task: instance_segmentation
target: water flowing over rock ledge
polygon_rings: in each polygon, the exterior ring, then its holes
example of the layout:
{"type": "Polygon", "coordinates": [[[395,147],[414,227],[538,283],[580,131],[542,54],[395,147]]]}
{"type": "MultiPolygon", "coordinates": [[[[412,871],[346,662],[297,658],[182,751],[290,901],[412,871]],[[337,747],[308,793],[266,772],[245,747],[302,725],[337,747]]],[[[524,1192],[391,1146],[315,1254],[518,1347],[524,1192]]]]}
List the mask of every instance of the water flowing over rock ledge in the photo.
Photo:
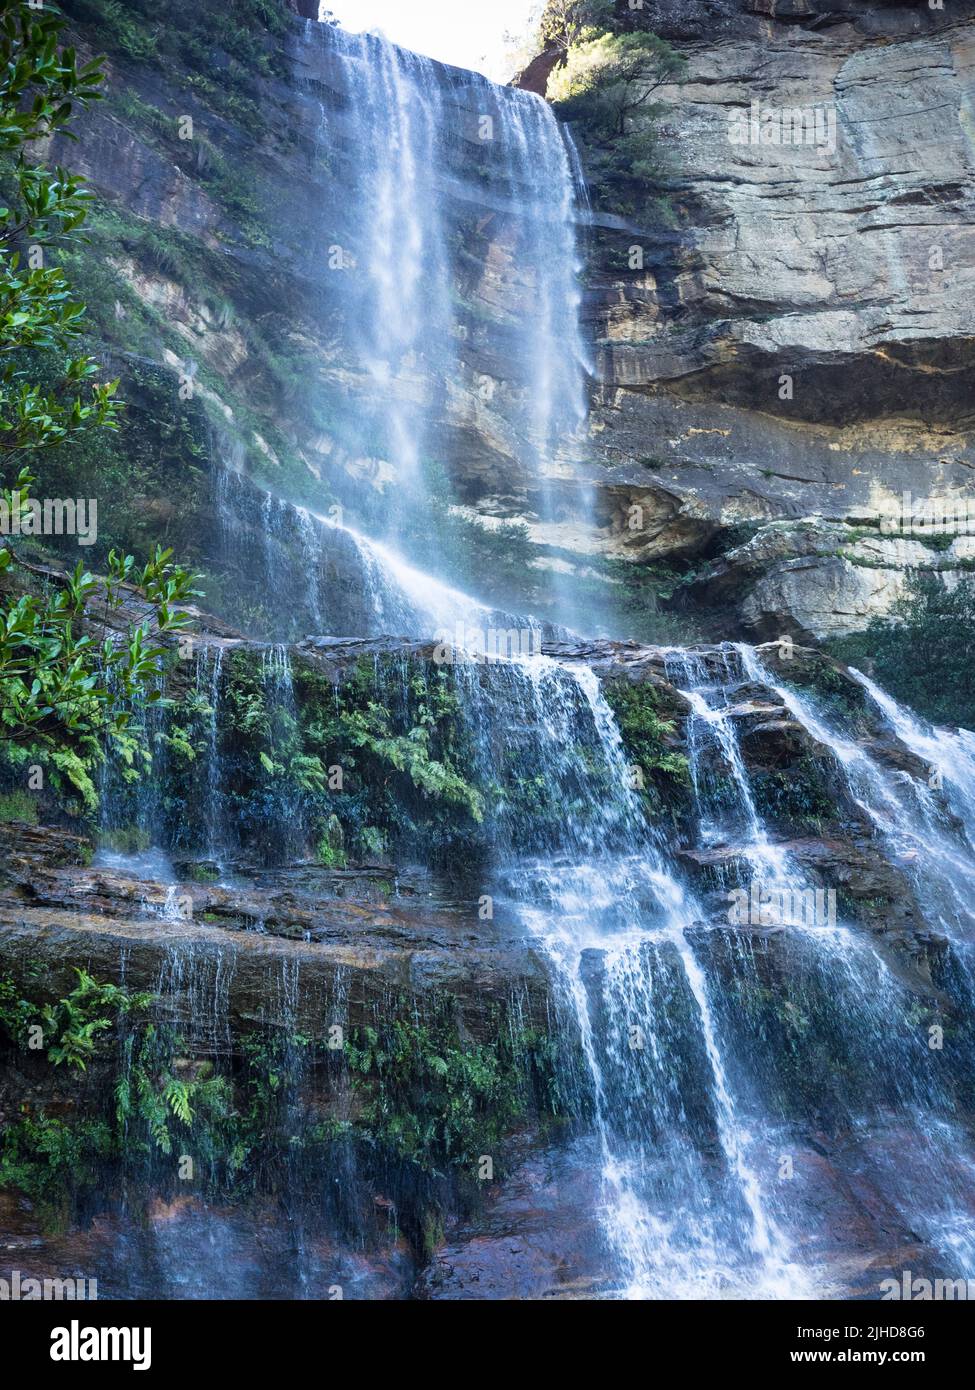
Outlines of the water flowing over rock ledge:
{"type": "MultiPolygon", "coordinates": [[[[852,632],[888,606],[919,562],[951,584],[972,560],[965,536],[939,548],[881,534],[875,514],[903,482],[966,493],[970,427],[968,34],[958,18],[891,7],[864,21],[720,2],[685,14],[688,81],[664,91],[673,154],[664,227],[587,210],[583,151],[542,100],[360,35],[273,12],[253,45],[236,33],[218,78],[167,69],[111,25],[117,97],[95,121],[80,164],[106,200],[92,220],[99,248],[78,267],[108,351],[134,384],[134,458],[106,452],[112,543],[139,550],[162,529],[206,576],[197,638],[166,645],[169,703],[131,698],[140,740],[100,763],[80,799],[56,777],[0,828],[0,1120],[5,1253],[54,1268],[89,1260],[113,1294],[463,1298],[872,1297],[892,1269],[975,1273],[975,737],[925,725],[862,674],[793,641],[852,632]],[[801,93],[836,101],[843,140],[836,157],[730,144],[728,108],[801,93]],[[487,632],[530,642],[507,660],[468,659],[487,632]],[[936,281],[922,252],[936,233],[950,252],[936,281]],[[775,636],[765,647],[697,638],[775,636]],[[644,266],[623,272],[636,238],[644,266]],[[192,143],[171,129],[189,111],[192,143]]],[[[92,634],[120,633],[148,609],[129,591],[122,609],[89,613],[92,634]]],[[[671,33],[671,6],[648,6],[671,33]]]]}
{"type": "Polygon", "coordinates": [[[192,961],[191,994],[167,993],[163,1013],[191,1033],[200,1004],[227,1010],[224,1025],[234,1031],[250,1025],[296,1030],[318,1040],[335,1021],[328,1004],[340,999],[344,1023],[360,1026],[394,991],[421,996],[449,991],[465,1028],[475,1035],[482,1031],[493,1007],[517,996],[528,1017],[544,1018],[548,989],[545,971],[525,934],[471,921],[468,906],[438,899],[428,875],[396,875],[394,890],[389,865],[337,873],[319,869],[267,871],[252,884],[231,889],[185,882],[175,894],[172,885],[107,867],[84,868],[78,850],[86,843],[54,828],[2,827],[5,885],[0,901],[0,947],[7,973],[25,987],[38,969],[44,970],[44,996],[54,1000],[70,990],[74,965],[135,990],[151,989],[183,960],[192,961]],[[301,987],[292,1000],[281,998],[281,981],[291,973],[300,975],[301,987]],[[226,997],[206,1000],[206,980],[226,997]]]}
{"type": "MultiPolygon", "coordinates": [[[[692,841],[680,852],[701,906],[685,937],[707,979],[714,1029],[752,1039],[749,1068],[782,1115],[762,1142],[786,1144],[804,1175],[795,1199],[815,1235],[804,1258],[836,1292],[869,1294],[882,1273],[908,1258],[925,1267],[938,1256],[912,1237],[895,1198],[881,1192],[887,1152],[906,1141],[883,1080],[877,1077],[875,1128],[856,1142],[840,1075],[854,1068],[860,1105],[867,1104],[861,1051],[878,1045],[872,1005],[861,1019],[862,1039],[838,1057],[833,1010],[865,1007],[860,990],[876,990],[886,1025],[903,1010],[965,1028],[953,991],[946,923],[927,918],[915,895],[910,862],[892,863],[837,766],[819,793],[808,759],[824,768],[836,759],[837,739],[774,685],[777,671],[857,716],[866,759],[881,754],[893,772],[916,778],[926,765],[868,710],[861,684],[814,651],[771,645],[753,656],[725,646],[683,650],[604,641],[551,643],[539,660],[595,672],[607,690],[652,690],[654,714],[672,720],[666,744],[691,756],[698,801],[677,819],[692,841]],[[826,955],[792,925],[728,921],[728,888],[758,873],[831,886],[852,926],[845,946],[824,926],[826,955]],[[763,779],[785,769],[800,789],[798,798],[775,793],[767,803],[776,831],[749,829],[711,845],[700,840],[710,775],[741,777],[741,796],[762,796],[763,779]],[[707,747],[701,689],[721,693],[717,744],[707,747]],[[801,1049],[801,1070],[786,1064],[799,1018],[818,1043],[801,1049]],[[819,835],[794,834],[809,810],[821,819],[819,835]],[[847,960],[838,977],[829,961],[833,949],[847,960]],[[866,1171],[851,1190],[850,1165],[866,1171]]],[[[174,846],[162,878],[136,856],[89,865],[90,841],[62,827],[6,826],[0,940],[6,976],[24,996],[52,1004],[70,994],[76,966],[131,991],[150,990],[158,1025],[177,1029],[184,1068],[214,1061],[239,1073],[256,1034],[325,1047],[336,1025],[356,1038],[395,1019],[435,1017],[444,1007],[464,1046],[494,1048],[512,1030],[558,1060],[564,1087],[572,1070],[572,1025],[562,982],[511,902],[503,874],[491,919],[478,919],[476,894],[421,867],[376,864],[256,866],[240,848],[224,856],[220,882],[195,881],[207,861],[174,846]]],[[[408,1243],[392,1246],[358,1216],[353,1250],[322,1228],[320,1280],[343,1268],[352,1296],[449,1298],[618,1296],[594,1181],[593,1141],[563,1128],[584,1100],[563,1098],[536,1132],[524,1110],[508,1119],[501,1179],[473,1198],[464,1169],[444,1187],[416,1192],[407,1176],[381,1179],[360,1163],[357,1203],[392,1199],[408,1243]],[[430,1221],[447,1223],[430,1245],[423,1231],[430,1221]]],[[[248,1224],[234,1204],[172,1192],[164,1163],[153,1183],[144,1237],[125,1236],[106,1208],[97,1228],[134,1287],[170,1237],[185,1249],[201,1238],[247,1243],[248,1224]]],[[[302,663],[325,671],[331,695],[358,679],[362,663],[416,673],[433,665],[431,644],[375,640],[300,643],[289,655],[291,689],[302,690],[302,663]]],[[[671,991],[671,1025],[683,1040],[684,1096],[707,1094],[690,998],[684,997],[664,936],[655,965],[671,991]]],[[[316,1064],[297,1071],[293,1104],[309,1115],[357,1115],[355,1093],[316,1064]]],[[[211,669],[214,651],[237,653],[271,690],[280,687],[280,650],[227,637],[206,641],[197,661],[211,669]]],[[[584,988],[614,1008],[611,979],[626,957],[595,936],[578,958],[584,988]]],[[[729,1139],[703,1100],[694,1125],[711,1165],[729,1139]]],[[[31,1103],[48,1113],[62,1101],[49,1068],[34,1069],[31,1103]]],[[[92,1241],[78,1232],[40,1242],[55,1265],[92,1241]]],[[[488,682],[514,673],[469,663],[488,682]]],[[[353,1117],[350,1142],[371,1132],[353,1117]]],[[[624,738],[633,722],[622,705],[624,738]]]]}

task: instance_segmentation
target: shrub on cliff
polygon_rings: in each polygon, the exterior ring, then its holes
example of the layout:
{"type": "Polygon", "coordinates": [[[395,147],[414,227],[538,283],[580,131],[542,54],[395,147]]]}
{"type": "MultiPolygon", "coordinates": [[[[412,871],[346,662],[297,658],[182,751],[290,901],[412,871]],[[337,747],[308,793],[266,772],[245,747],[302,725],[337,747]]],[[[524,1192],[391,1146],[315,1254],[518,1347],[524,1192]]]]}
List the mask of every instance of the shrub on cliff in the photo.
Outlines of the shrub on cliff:
{"type": "Polygon", "coordinates": [[[616,34],[589,27],[576,32],[568,46],[564,63],[551,73],[546,93],[562,118],[577,124],[587,151],[588,172],[598,203],[608,210],[631,216],[646,215],[653,200],[652,189],[660,174],[656,121],[662,108],[653,98],[660,87],[681,77],[686,61],[664,40],[649,32],[616,34]]]}
{"type": "Polygon", "coordinates": [[[975,659],[975,579],[968,575],[949,590],[936,575],[917,573],[910,579],[905,597],[896,605],[892,618],[872,620],[866,631],[834,642],[831,650],[843,660],[858,666],[871,665],[873,678],[896,699],[909,705],[934,723],[975,730],[975,688],[971,675],[975,659]]]}
{"type": "Polygon", "coordinates": [[[566,118],[582,120],[594,133],[608,137],[625,134],[627,119],[641,112],[652,114],[656,109],[651,100],[655,91],[681,73],[685,62],[666,41],[651,33],[614,34],[590,28],[581,31],[567,51],[565,63],[554,71],[549,79],[547,96],[557,104],[566,118]]]}
{"type": "Polygon", "coordinates": [[[544,46],[566,54],[584,29],[599,27],[612,27],[614,15],[614,0],[548,0],[539,23],[539,36],[544,46]]]}

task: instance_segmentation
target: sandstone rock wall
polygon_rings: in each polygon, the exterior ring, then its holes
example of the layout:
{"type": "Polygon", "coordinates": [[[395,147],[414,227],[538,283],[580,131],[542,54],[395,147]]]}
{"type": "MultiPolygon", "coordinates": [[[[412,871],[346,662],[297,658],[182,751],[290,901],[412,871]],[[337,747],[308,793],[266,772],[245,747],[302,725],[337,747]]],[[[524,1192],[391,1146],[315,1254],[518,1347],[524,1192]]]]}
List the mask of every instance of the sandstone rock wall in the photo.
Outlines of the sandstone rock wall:
{"type": "MultiPolygon", "coordinates": [[[[673,212],[673,225],[644,227],[597,215],[603,262],[594,275],[590,309],[598,350],[593,419],[593,450],[607,468],[606,537],[622,537],[634,558],[708,553],[720,525],[811,517],[848,526],[877,526],[909,490],[914,497],[970,497],[975,281],[973,75],[975,40],[970,7],[713,5],[675,8],[650,4],[638,23],[664,33],[687,58],[686,79],[659,92],[662,178],[673,212]],[[781,118],[799,110],[812,133],[819,112],[821,143],[766,143],[781,118]],[[644,255],[644,272],[606,273],[607,246],[619,256],[638,246],[644,255]],[[642,502],[651,524],[628,534],[622,524],[622,509],[642,502]]],[[[866,568],[830,526],[816,548],[796,570],[780,531],[766,570],[742,569],[740,590],[721,616],[727,627],[802,628],[819,636],[856,629],[901,593],[906,565],[928,561],[878,537],[866,568]]]]}

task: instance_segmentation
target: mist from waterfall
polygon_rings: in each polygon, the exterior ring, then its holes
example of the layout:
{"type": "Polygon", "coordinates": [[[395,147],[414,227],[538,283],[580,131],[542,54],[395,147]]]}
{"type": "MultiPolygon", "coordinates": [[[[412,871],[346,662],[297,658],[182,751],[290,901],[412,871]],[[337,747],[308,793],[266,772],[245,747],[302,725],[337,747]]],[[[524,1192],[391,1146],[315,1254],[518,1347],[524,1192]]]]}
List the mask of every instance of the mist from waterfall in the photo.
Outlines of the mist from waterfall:
{"type": "MultiPolygon", "coordinates": [[[[380,35],[358,35],[310,22],[305,29],[304,81],[328,88],[332,102],[318,133],[321,158],[342,171],[342,201],[334,240],[318,248],[322,288],[341,339],[341,351],[313,389],[324,393],[333,443],[326,477],[344,515],[336,518],[433,576],[444,577],[443,509],[467,499],[450,496],[448,457],[479,436],[494,437],[521,482],[513,514],[531,516],[544,538],[558,543],[560,457],[584,424],[587,359],[580,328],[576,204],[580,173],[570,139],[543,100],[395,47],[380,35]],[[491,265],[478,262],[477,241],[490,229],[491,265]]],[[[464,566],[464,554],[452,556],[454,574],[464,566]]]]}

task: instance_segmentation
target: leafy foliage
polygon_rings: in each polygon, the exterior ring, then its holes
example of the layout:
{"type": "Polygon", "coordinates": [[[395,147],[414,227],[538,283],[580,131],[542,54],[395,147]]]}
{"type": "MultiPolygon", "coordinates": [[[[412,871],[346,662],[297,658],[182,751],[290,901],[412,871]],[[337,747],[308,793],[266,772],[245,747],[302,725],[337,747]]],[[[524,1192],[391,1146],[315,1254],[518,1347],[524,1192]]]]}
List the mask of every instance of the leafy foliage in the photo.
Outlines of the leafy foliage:
{"type": "Polygon", "coordinates": [[[101,42],[112,53],[132,62],[166,71],[184,89],[258,137],[267,133],[260,107],[250,92],[253,73],[269,79],[287,75],[280,41],[290,27],[287,7],[279,0],[224,0],[219,6],[211,4],[187,7],[183,0],[61,0],[68,16],[97,27],[101,42]],[[214,64],[214,49],[220,50],[222,62],[214,64]]]}
{"type": "Polygon", "coordinates": [[[907,595],[897,604],[891,619],[874,619],[865,632],[833,641],[830,650],[840,659],[857,666],[870,666],[875,680],[895,698],[913,707],[932,722],[975,729],[975,688],[971,675],[975,658],[975,578],[965,575],[949,590],[936,575],[917,573],[909,581],[907,595]]]}
{"type": "MultiPolygon", "coordinates": [[[[336,1161],[352,1164],[367,1193],[379,1182],[394,1201],[397,1215],[419,1246],[453,1194],[473,1202],[479,1185],[478,1159],[486,1153],[503,1165],[503,1143],[527,1113],[549,1123],[564,1111],[555,1071],[556,1043],[497,1005],[484,1041],[470,1041],[458,1026],[450,996],[437,996],[421,1014],[411,996],[392,996],[378,1015],[352,1032],[343,1049],[272,1029],[237,1035],[232,1058],[217,1062],[194,1060],[185,1040],[151,1014],[148,996],[128,996],[79,972],[79,989],[55,1007],[74,1043],[99,1069],[90,1079],[71,1063],[75,1105],[45,1109],[25,1104],[0,1137],[0,1188],[13,1187],[29,1195],[49,1219],[69,1220],[85,1190],[125,1191],[130,1178],[161,1193],[183,1183],[172,1157],[194,1155],[193,1181],[226,1201],[279,1192],[291,1203],[303,1183],[317,1206],[322,1200],[320,1173],[336,1161]],[[351,1113],[323,1116],[322,1105],[356,1093],[351,1113]],[[90,1028],[111,1015],[112,1026],[90,1028]]],[[[26,1032],[44,1011],[0,977],[0,1026],[11,1039],[26,1032]]]]}
{"type": "MultiPolygon", "coordinates": [[[[496,1152],[498,1143],[524,1112],[534,1084],[547,1074],[546,1040],[530,1032],[515,1037],[501,1033],[495,1043],[461,1043],[447,1012],[441,1009],[428,1020],[396,1018],[383,1027],[364,1026],[345,1046],[345,1055],[361,1093],[360,1118],[373,1138],[400,1156],[429,1169],[452,1164],[472,1171],[481,1154],[496,1152]]],[[[555,1099],[548,1094],[547,1103],[557,1109],[555,1099]]]]}
{"type": "Polygon", "coordinates": [[[72,237],[83,223],[91,196],[77,177],[60,168],[50,170],[29,161],[28,146],[63,130],[75,111],[99,97],[100,61],[79,66],[74,50],[57,46],[62,23],[56,16],[15,0],[5,0],[0,19],[0,157],[7,206],[0,206],[0,461],[7,465],[21,456],[59,443],[88,428],[116,426],[115,383],[92,384],[98,368],[86,355],[67,359],[58,390],[45,392],[29,382],[14,355],[24,349],[50,349],[64,354],[80,334],[83,306],[74,302],[63,270],[44,267],[44,251],[57,239],[72,237]],[[20,248],[29,246],[26,266],[20,248]]]}
{"type": "Polygon", "coordinates": [[[675,732],[674,722],[661,717],[658,711],[658,697],[651,683],[633,684],[623,678],[608,684],[605,689],[606,698],[616,717],[627,752],[634,765],[639,767],[651,785],[642,787],[644,794],[663,791],[672,796],[690,783],[687,757],[668,746],[675,732]]]}
{"type": "Polygon", "coordinates": [[[56,1003],[37,1007],[21,997],[12,981],[0,978],[0,1026],[18,1046],[27,1046],[32,1028],[39,1026],[45,1041],[48,1060],[84,1071],[95,1056],[100,1036],[113,1028],[122,1017],[146,1010],[153,996],[145,993],[132,994],[110,983],[98,983],[86,970],[75,967],[78,983],[73,991],[56,1003]]]}
{"type": "Polygon", "coordinates": [[[585,29],[611,27],[614,13],[614,0],[548,0],[539,23],[540,37],[544,46],[566,54],[585,29]]]}
{"type": "MultiPolygon", "coordinates": [[[[43,266],[44,248],[75,234],[84,222],[90,197],[73,174],[31,163],[27,147],[64,129],[74,112],[98,97],[102,74],[98,60],[81,66],[72,48],[58,48],[62,22],[51,13],[7,0],[0,21],[0,144],[9,206],[0,207],[0,466],[17,472],[2,497],[8,531],[34,533],[29,493],[36,481],[32,462],[43,452],[117,425],[116,382],[95,383],[99,369],[89,357],[69,355],[83,329],[84,306],[74,301],[64,270],[43,266]],[[37,383],[38,355],[61,362],[60,376],[53,382],[37,383]],[[21,248],[28,248],[29,269],[24,268],[21,248]]],[[[152,634],[179,630],[187,620],[176,607],[194,592],[192,575],[172,563],[170,551],[159,548],[140,570],[131,555],[109,553],[109,578],[99,581],[79,563],[71,574],[37,570],[10,541],[0,546],[0,575],[18,572],[19,594],[0,609],[0,740],[8,766],[22,764],[25,756],[8,751],[11,744],[25,745],[29,756],[48,763],[74,786],[90,809],[97,801],[90,770],[100,757],[103,738],[113,739],[131,764],[133,756],[128,710],[133,697],[149,690],[149,700],[159,698],[152,686],[161,674],[164,651],[152,634]],[[148,603],[149,616],[120,638],[113,633],[97,643],[89,630],[95,599],[109,612],[122,606],[124,586],[134,586],[148,603]],[[26,581],[39,575],[45,583],[36,593],[26,581]]]]}
{"type": "Polygon", "coordinates": [[[38,818],[38,809],[36,799],[25,791],[18,789],[0,796],[0,823],[9,822],[17,822],[36,823],[38,818]]]}
{"type": "Polygon", "coordinates": [[[231,1125],[235,1113],[230,1085],[226,1078],[214,1076],[211,1063],[201,1063],[192,1075],[175,1075],[172,1056],[180,1043],[171,1032],[151,1022],[142,1030],[125,1039],[122,1062],[114,1090],[116,1135],[124,1135],[127,1152],[173,1154],[177,1134],[182,1144],[204,1133],[208,1142],[200,1147],[212,1150],[215,1130],[223,1130],[231,1125]]]}
{"type": "MultiPolygon", "coordinates": [[[[295,662],[292,689],[283,689],[257,653],[241,650],[230,653],[224,665],[217,746],[228,823],[233,825],[242,845],[271,862],[285,852],[292,857],[313,848],[319,861],[330,868],[361,855],[373,858],[391,846],[399,852],[421,851],[434,858],[467,842],[484,815],[483,791],[464,773],[471,761],[452,672],[448,668],[428,669],[390,659],[363,660],[336,684],[311,663],[295,662]]],[[[181,804],[181,833],[193,835],[200,807],[190,795],[181,804]]]]}
{"type": "Polygon", "coordinates": [[[158,1027],[149,1014],[154,995],[128,992],[110,983],[100,983],[77,967],[78,986],[56,1004],[38,1005],[22,997],[13,981],[0,977],[0,1028],[15,1044],[32,1050],[34,1028],[42,1028],[48,1061],[66,1065],[77,1077],[97,1062],[102,1068],[81,1114],[64,1117],[23,1104],[19,1118],[5,1127],[0,1144],[0,1188],[12,1187],[27,1193],[49,1215],[66,1216],[73,1195],[103,1182],[113,1166],[131,1167],[134,1162],[174,1154],[178,1134],[181,1150],[189,1145],[202,1162],[219,1159],[229,1170],[239,1160],[238,1121],[229,1080],[215,1075],[206,1061],[178,1075],[174,1059],[181,1042],[170,1029],[158,1027]],[[114,1085],[105,1083],[104,1068],[114,1070],[114,1085]]]}
{"type": "Polygon", "coordinates": [[[0,1146],[0,1189],[14,1188],[25,1193],[45,1210],[55,1206],[63,1209],[68,1193],[94,1185],[97,1181],[103,1164],[112,1153],[112,1134],[110,1126],[103,1120],[80,1120],[72,1123],[60,1117],[43,1113],[33,1114],[25,1103],[20,1117],[5,1127],[0,1146]]]}
{"type": "Polygon", "coordinates": [[[355,748],[366,749],[397,772],[406,772],[413,784],[425,794],[464,807],[476,822],[483,820],[483,800],[480,793],[445,763],[431,756],[431,719],[429,714],[421,716],[422,722],[403,735],[391,733],[389,713],[375,701],[370,701],[364,709],[351,711],[342,715],[344,731],[355,748]]]}
{"type": "Polygon", "coordinates": [[[653,201],[653,189],[661,174],[655,123],[662,109],[653,96],[664,85],[681,79],[686,61],[664,40],[649,31],[619,32],[604,26],[613,16],[598,5],[592,17],[599,22],[582,24],[587,6],[563,6],[573,13],[556,26],[563,39],[555,44],[564,54],[563,62],[552,71],[546,92],[562,118],[577,123],[585,145],[590,179],[601,207],[630,216],[646,215],[653,201]]]}
{"type": "MultiPolygon", "coordinates": [[[[132,557],[109,553],[109,577],[99,580],[78,564],[72,574],[53,573],[56,589],[22,593],[0,611],[0,748],[7,744],[5,762],[14,768],[36,760],[61,774],[78,791],[89,810],[98,804],[91,771],[103,757],[105,739],[109,739],[128,767],[133,767],[141,740],[130,725],[133,700],[144,695],[150,705],[163,698],[156,684],[163,671],[166,652],[153,633],[179,631],[190,619],[175,607],[195,592],[192,574],[172,564],[171,552],[157,547],[155,555],[137,572],[132,557]],[[93,604],[97,601],[106,613],[123,605],[125,587],[134,579],[154,612],[155,621],[136,624],[121,639],[112,631],[99,643],[91,634],[93,604]]],[[[0,549],[0,575],[15,560],[10,550],[0,549]]]]}
{"type": "Polygon", "coordinates": [[[555,69],[549,81],[548,95],[566,118],[580,120],[593,130],[607,136],[624,135],[628,119],[639,113],[653,114],[652,95],[659,87],[675,78],[683,70],[684,62],[666,41],[651,33],[639,33],[618,35],[589,28],[581,31],[568,50],[565,65],[555,69]]]}

